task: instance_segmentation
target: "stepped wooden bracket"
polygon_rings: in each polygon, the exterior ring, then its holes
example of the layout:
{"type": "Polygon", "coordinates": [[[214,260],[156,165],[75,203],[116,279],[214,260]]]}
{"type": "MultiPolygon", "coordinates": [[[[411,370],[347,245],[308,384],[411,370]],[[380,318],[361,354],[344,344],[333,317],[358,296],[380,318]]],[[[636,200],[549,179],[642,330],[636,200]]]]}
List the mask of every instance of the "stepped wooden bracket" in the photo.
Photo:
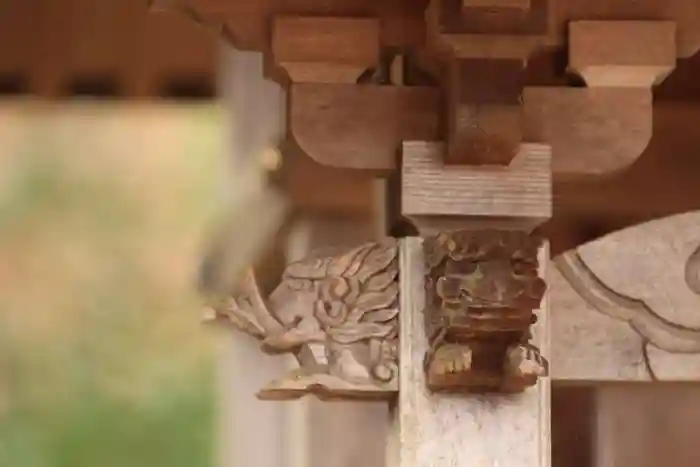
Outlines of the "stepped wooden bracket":
{"type": "Polygon", "coordinates": [[[522,144],[541,143],[553,146],[552,171],[555,176],[598,175],[621,170],[633,163],[648,143],[651,132],[651,88],[675,68],[675,57],[686,57],[700,47],[700,4],[684,0],[652,1],[595,0],[573,3],[562,0],[424,0],[405,2],[390,0],[316,0],[283,2],[215,0],[161,0],[157,5],[173,7],[202,24],[212,25],[237,47],[260,51],[265,55],[266,76],[279,82],[288,94],[286,150],[326,166],[359,170],[367,178],[389,175],[398,168],[402,144],[413,141],[444,143],[443,161],[461,165],[509,165],[516,159],[522,144]],[[528,62],[533,55],[548,50],[569,48],[569,72],[582,76],[588,88],[546,87],[527,76],[528,62]],[[392,81],[383,71],[396,53],[404,56],[406,78],[401,84],[392,81]]]}
{"type": "Polygon", "coordinates": [[[652,86],[659,83],[674,69],[676,61],[676,23],[668,21],[577,21],[570,24],[569,43],[569,69],[585,80],[587,88],[547,87],[527,87],[524,92],[524,107],[527,120],[536,133],[533,137],[550,143],[553,151],[553,172],[570,176],[597,175],[619,171],[633,164],[648,145],[652,135],[652,86]]]}

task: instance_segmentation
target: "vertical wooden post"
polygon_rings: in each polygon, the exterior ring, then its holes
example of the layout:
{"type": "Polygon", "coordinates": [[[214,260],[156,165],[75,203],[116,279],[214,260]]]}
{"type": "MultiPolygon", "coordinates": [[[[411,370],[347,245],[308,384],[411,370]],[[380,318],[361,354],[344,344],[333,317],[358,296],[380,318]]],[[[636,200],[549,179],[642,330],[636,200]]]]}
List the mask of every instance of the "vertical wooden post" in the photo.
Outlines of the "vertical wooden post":
{"type": "MultiPolygon", "coordinates": [[[[389,444],[391,467],[447,467],[468,465],[475,467],[550,467],[550,383],[548,378],[541,378],[537,386],[517,395],[453,396],[430,393],[426,387],[423,360],[428,347],[424,326],[423,309],[425,305],[424,266],[422,240],[418,238],[408,238],[403,241],[400,254],[401,286],[400,386],[398,403],[394,411],[394,441],[389,444]]],[[[535,330],[534,341],[546,356],[549,349],[549,338],[546,299],[539,314],[540,320],[535,330]]],[[[540,259],[542,266],[547,265],[548,251],[546,247],[541,250],[540,259]]]]}
{"type": "MultiPolygon", "coordinates": [[[[467,465],[474,467],[547,467],[551,466],[550,415],[550,379],[540,377],[537,384],[520,394],[454,395],[431,393],[426,384],[424,360],[429,349],[424,312],[426,305],[426,272],[422,238],[408,238],[403,242],[400,260],[401,281],[400,384],[398,403],[394,412],[394,444],[390,448],[399,451],[390,454],[395,467],[447,467],[467,465]]],[[[429,142],[405,142],[403,149],[402,188],[402,213],[412,219],[423,235],[441,231],[492,229],[528,232],[551,215],[551,147],[541,144],[523,143],[509,166],[445,166],[441,157],[445,149],[443,145],[429,142]]],[[[542,302],[537,325],[532,327],[532,343],[548,357],[550,337],[546,297],[542,302]]],[[[539,252],[539,276],[544,278],[544,270],[549,260],[548,246],[544,245],[539,252]]],[[[469,355],[460,357],[459,365],[472,366],[474,353],[468,348],[469,355]]]]}
{"type": "MultiPolygon", "coordinates": [[[[267,356],[259,350],[259,344],[246,336],[236,334],[229,338],[221,362],[221,436],[220,445],[221,465],[225,467],[260,466],[291,467],[286,447],[287,439],[285,406],[281,404],[271,404],[257,399],[255,395],[263,384],[286,370],[289,365],[284,358],[267,356]]],[[[224,53],[220,86],[231,120],[227,127],[231,129],[230,140],[232,170],[237,170],[248,163],[269,145],[275,145],[281,136],[284,125],[284,93],[277,84],[266,81],[262,78],[262,54],[253,52],[239,52],[227,47],[224,53]]]]}

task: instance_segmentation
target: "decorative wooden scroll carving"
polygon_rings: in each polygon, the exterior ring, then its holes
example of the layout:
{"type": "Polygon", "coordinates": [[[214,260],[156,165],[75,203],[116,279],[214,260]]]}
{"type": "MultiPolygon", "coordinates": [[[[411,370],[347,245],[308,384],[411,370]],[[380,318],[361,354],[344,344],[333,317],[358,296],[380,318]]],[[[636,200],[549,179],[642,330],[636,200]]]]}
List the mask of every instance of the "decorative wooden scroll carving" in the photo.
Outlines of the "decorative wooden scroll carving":
{"type": "Polygon", "coordinates": [[[424,361],[428,387],[435,391],[460,392],[520,392],[537,382],[538,377],[547,375],[549,365],[534,345],[530,344],[530,326],[537,322],[533,310],[539,307],[546,288],[544,281],[538,275],[538,250],[542,241],[523,232],[484,230],[480,231],[461,231],[433,236],[425,240],[426,282],[426,330],[431,347],[424,361]]]}
{"type": "Polygon", "coordinates": [[[700,315],[697,311],[700,301],[700,211],[668,217],[629,228],[564,253],[556,258],[548,282],[551,286],[552,332],[557,338],[553,343],[552,377],[560,380],[697,381],[700,374],[700,315]]]}
{"type": "Polygon", "coordinates": [[[259,398],[279,400],[296,398],[311,393],[323,398],[349,398],[370,399],[391,397],[397,390],[398,276],[397,243],[392,238],[378,243],[369,243],[337,256],[315,256],[289,265],[276,289],[266,298],[262,296],[253,276],[249,275],[240,294],[211,305],[216,317],[262,342],[262,349],[269,353],[293,353],[301,368],[268,384],[259,394],[259,398]],[[317,346],[322,352],[320,358],[314,356],[317,346]]]}

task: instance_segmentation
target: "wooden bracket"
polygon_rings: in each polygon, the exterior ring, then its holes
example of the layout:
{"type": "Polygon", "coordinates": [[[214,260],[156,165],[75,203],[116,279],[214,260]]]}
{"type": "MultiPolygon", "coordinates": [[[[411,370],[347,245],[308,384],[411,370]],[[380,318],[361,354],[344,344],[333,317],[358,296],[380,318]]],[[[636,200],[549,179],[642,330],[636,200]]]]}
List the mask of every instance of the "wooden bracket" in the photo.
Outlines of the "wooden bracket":
{"type": "Polygon", "coordinates": [[[380,47],[380,27],[378,19],[365,18],[279,16],[273,21],[272,40],[272,54],[277,65],[286,70],[292,82],[337,83],[356,83],[361,74],[369,68],[378,66],[380,47]]]}
{"type": "Polygon", "coordinates": [[[676,24],[671,21],[575,21],[570,24],[569,42],[570,54],[570,68],[581,76],[589,87],[635,87],[650,88],[661,81],[674,69],[676,62],[676,24]]]}

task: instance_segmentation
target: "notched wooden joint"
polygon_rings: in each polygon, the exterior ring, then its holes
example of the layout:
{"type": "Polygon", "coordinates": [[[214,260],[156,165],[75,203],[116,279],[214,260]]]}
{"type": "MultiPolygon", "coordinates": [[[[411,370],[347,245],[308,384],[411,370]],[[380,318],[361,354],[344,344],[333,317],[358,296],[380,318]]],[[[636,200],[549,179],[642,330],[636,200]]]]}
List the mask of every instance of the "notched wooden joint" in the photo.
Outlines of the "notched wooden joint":
{"type": "Polygon", "coordinates": [[[530,329],[537,319],[534,310],[539,308],[546,289],[545,283],[539,276],[538,251],[542,243],[541,239],[518,231],[481,230],[443,233],[427,238],[424,244],[426,268],[426,307],[424,311],[430,348],[424,360],[428,389],[438,392],[471,393],[516,393],[536,384],[538,378],[548,374],[548,363],[537,347],[530,343],[531,335],[530,329]]]}
{"type": "Polygon", "coordinates": [[[213,302],[207,309],[209,316],[228,324],[260,341],[266,353],[292,353],[299,363],[299,369],[267,385],[258,395],[260,399],[279,400],[295,399],[306,394],[314,394],[323,399],[389,399],[398,392],[398,246],[393,238],[381,242],[369,243],[337,256],[313,256],[287,266],[281,282],[267,298],[263,297],[251,272],[238,295],[213,302]]]}

